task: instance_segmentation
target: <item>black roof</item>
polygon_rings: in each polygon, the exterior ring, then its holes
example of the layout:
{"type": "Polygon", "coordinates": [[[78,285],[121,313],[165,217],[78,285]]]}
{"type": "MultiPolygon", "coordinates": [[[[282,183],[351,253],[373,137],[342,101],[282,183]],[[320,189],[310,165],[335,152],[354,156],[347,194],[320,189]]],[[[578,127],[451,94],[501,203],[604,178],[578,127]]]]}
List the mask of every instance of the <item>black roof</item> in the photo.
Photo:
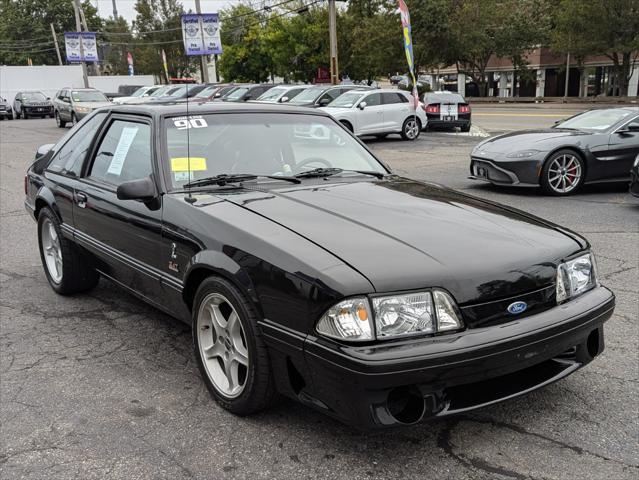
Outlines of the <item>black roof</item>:
{"type": "Polygon", "coordinates": [[[121,113],[142,114],[157,117],[163,117],[181,115],[197,115],[221,113],[288,113],[327,116],[329,115],[319,110],[298,106],[292,106],[277,104],[271,104],[235,102],[216,102],[194,103],[189,102],[187,112],[187,103],[158,104],[120,105],[115,105],[101,108],[101,110],[108,110],[121,113]]]}

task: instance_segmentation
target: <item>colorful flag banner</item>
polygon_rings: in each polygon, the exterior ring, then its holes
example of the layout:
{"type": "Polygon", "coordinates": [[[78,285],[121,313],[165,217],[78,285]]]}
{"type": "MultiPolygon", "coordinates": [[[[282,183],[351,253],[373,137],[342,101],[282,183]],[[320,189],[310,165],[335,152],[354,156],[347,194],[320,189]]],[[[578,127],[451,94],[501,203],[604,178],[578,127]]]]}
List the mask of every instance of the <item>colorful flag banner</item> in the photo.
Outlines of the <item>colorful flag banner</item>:
{"type": "Polygon", "coordinates": [[[127,56],[128,72],[129,75],[132,76],[134,75],[134,71],[133,58],[132,54],[129,52],[127,52],[127,56]]]}
{"type": "Polygon", "coordinates": [[[166,55],[164,49],[162,49],[161,53],[164,70],[166,77],[167,83],[169,82],[168,65],[166,55]]]}
{"type": "Polygon", "coordinates": [[[419,102],[419,96],[417,88],[417,83],[414,68],[414,60],[412,38],[412,33],[410,21],[410,16],[408,8],[404,0],[398,0],[403,33],[405,53],[413,84],[412,94],[415,102],[415,108],[417,109],[419,102]]]}
{"type": "Polygon", "coordinates": [[[186,55],[198,55],[221,54],[222,50],[220,35],[219,17],[217,13],[211,14],[186,14],[182,15],[182,26],[183,38],[186,55]]]}

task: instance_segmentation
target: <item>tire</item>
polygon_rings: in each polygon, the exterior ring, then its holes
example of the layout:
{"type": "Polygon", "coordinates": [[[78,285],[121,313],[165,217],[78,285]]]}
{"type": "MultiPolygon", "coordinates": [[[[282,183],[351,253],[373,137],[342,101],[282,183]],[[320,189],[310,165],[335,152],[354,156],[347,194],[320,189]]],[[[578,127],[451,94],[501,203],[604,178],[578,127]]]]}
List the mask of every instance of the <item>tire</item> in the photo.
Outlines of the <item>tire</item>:
{"type": "Polygon", "coordinates": [[[352,133],[354,133],[354,130],[352,124],[349,122],[344,120],[339,122],[348,130],[352,133]]]}
{"type": "Polygon", "coordinates": [[[71,117],[71,124],[73,125],[77,124],[77,118],[74,112],[72,112],[71,117]]]}
{"type": "Polygon", "coordinates": [[[96,286],[99,280],[99,276],[84,256],[80,254],[77,247],[69,240],[63,236],[58,219],[50,209],[45,207],[40,212],[38,216],[38,235],[40,255],[46,277],[54,291],[59,294],[66,295],[87,291],[96,286]],[[51,262],[57,266],[54,268],[51,262]],[[55,260],[57,256],[59,263],[55,260]],[[57,249],[57,253],[52,251],[57,249]]]}
{"type": "Polygon", "coordinates": [[[56,123],[59,128],[64,128],[66,125],[66,121],[64,121],[62,120],[58,111],[55,111],[54,115],[56,120],[56,123]]]}
{"type": "Polygon", "coordinates": [[[54,114],[52,112],[50,115],[49,113],[49,118],[54,118],[54,114]]]}
{"type": "Polygon", "coordinates": [[[463,126],[462,125],[461,130],[463,132],[469,132],[471,127],[471,124],[468,124],[463,126]]]}
{"type": "Polygon", "coordinates": [[[24,110],[21,110],[21,113],[22,119],[26,119],[25,120],[29,118],[27,114],[24,110]]]}
{"type": "Polygon", "coordinates": [[[13,113],[11,114],[6,117],[8,121],[9,120],[13,120],[14,118],[13,113]]]}
{"type": "Polygon", "coordinates": [[[239,416],[249,415],[264,409],[271,405],[277,397],[268,352],[257,325],[258,316],[253,306],[235,286],[223,278],[210,277],[201,282],[194,299],[192,319],[193,323],[193,340],[196,359],[204,382],[213,398],[225,409],[239,416]],[[232,376],[233,365],[235,365],[235,378],[233,382],[228,381],[228,374],[232,376]],[[205,350],[216,352],[206,358],[205,350]],[[216,310],[219,317],[210,313],[216,310]],[[235,390],[231,388],[234,384],[238,386],[235,390]],[[221,321],[217,322],[213,319],[218,317],[221,321]],[[235,312],[235,321],[231,320],[235,312]],[[217,310],[213,306],[217,303],[217,310]]]}
{"type": "Polygon", "coordinates": [[[578,153],[572,150],[564,149],[553,153],[545,162],[541,172],[540,183],[543,192],[549,195],[556,196],[563,196],[570,195],[578,191],[585,179],[585,168],[583,159],[578,153]]]}
{"type": "Polygon", "coordinates": [[[420,119],[412,116],[406,119],[403,124],[402,127],[401,135],[404,140],[412,141],[417,139],[419,137],[421,130],[421,123],[420,119]]]}

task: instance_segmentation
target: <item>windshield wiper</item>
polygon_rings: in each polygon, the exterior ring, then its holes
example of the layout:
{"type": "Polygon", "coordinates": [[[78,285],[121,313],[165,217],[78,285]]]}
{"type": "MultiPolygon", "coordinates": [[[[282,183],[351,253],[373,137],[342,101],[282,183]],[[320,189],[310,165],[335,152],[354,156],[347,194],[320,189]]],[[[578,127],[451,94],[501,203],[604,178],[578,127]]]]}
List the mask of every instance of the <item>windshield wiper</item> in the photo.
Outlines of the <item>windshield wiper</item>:
{"type": "Polygon", "coordinates": [[[213,185],[223,186],[232,183],[236,183],[253,180],[260,178],[266,178],[286,181],[297,184],[302,183],[297,178],[285,176],[271,175],[241,174],[221,174],[200,179],[184,184],[183,188],[213,185]]]}
{"type": "Polygon", "coordinates": [[[386,175],[385,173],[372,171],[356,170],[344,169],[332,167],[328,168],[323,167],[319,167],[308,171],[297,174],[293,177],[300,178],[326,177],[338,174],[344,172],[349,172],[373,176],[379,179],[383,179],[386,175]]]}

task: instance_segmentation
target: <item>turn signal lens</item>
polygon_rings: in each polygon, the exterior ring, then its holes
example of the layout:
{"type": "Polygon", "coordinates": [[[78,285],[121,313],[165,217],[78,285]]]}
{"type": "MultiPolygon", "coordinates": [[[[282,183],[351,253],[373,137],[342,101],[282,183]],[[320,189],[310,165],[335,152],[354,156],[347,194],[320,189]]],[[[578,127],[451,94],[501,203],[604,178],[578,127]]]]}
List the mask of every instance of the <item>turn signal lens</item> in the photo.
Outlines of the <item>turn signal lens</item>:
{"type": "Polygon", "coordinates": [[[350,341],[369,341],[374,339],[371,326],[368,302],[367,298],[361,297],[343,300],[329,309],[322,317],[319,321],[316,328],[319,333],[328,337],[350,341]]]}
{"type": "Polygon", "coordinates": [[[448,331],[460,329],[462,326],[461,315],[452,297],[447,293],[441,290],[434,290],[433,293],[436,309],[437,319],[437,331],[448,331]]]}

